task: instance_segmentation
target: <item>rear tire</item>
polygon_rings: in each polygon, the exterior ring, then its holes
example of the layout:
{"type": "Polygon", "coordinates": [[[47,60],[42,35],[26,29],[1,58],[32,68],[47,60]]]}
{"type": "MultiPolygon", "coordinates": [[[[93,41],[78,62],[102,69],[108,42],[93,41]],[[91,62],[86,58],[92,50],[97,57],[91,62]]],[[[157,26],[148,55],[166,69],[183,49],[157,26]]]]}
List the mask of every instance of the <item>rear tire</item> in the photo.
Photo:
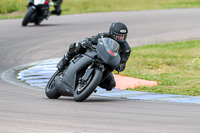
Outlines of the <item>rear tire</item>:
{"type": "Polygon", "coordinates": [[[56,91],[55,86],[55,78],[58,74],[59,76],[60,71],[59,73],[58,69],[50,79],[45,88],[45,92],[46,96],[50,99],[57,99],[62,95],[56,91]]]}
{"type": "Polygon", "coordinates": [[[77,102],[81,102],[88,98],[94,91],[99,84],[102,78],[103,72],[102,74],[101,70],[97,69],[94,69],[92,73],[88,79],[87,84],[82,90],[82,91],[79,92],[78,90],[78,86],[79,88],[80,86],[79,82],[75,90],[74,95],[74,100],[77,102]]]}
{"type": "Polygon", "coordinates": [[[22,26],[27,26],[27,25],[29,22],[31,18],[35,11],[32,7],[29,7],[22,22],[22,26]]]}

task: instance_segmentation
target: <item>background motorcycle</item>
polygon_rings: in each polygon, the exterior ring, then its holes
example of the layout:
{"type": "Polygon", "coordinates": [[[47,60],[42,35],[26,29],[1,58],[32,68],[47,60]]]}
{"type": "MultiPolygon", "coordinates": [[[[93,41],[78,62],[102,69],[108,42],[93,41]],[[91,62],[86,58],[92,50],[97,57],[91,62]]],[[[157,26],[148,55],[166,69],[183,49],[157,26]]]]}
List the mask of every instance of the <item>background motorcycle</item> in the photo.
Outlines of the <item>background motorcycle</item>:
{"type": "Polygon", "coordinates": [[[121,60],[120,56],[118,52],[119,48],[119,44],[115,41],[113,39],[107,38],[102,38],[98,40],[98,44],[96,45],[96,49],[93,45],[89,49],[88,48],[84,54],[80,54],[70,61],[63,71],[56,71],[55,73],[50,79],[46,86],[45,91],[46,96],[51,99],[56,99],[60,97],[61,95],[64,96],[73,96],[75,101],[79,102],[83,101],[89,97],[96,89],[96,88],[107,76],[110,73],[117,67],[121,60]]]}
{"type": "Polygon", "coordinates": [[[53,2],[49,2],[49,0],[29,0],[28,6],[27,4],[28,9],[22,22],[22,26],[27,26],[28,22],[35,23],[35,25],[39,25],[43,20],[48,18],[51,14],[51,12],[49,10],[50,6],[54,6],[54,3],[53,2]]]}

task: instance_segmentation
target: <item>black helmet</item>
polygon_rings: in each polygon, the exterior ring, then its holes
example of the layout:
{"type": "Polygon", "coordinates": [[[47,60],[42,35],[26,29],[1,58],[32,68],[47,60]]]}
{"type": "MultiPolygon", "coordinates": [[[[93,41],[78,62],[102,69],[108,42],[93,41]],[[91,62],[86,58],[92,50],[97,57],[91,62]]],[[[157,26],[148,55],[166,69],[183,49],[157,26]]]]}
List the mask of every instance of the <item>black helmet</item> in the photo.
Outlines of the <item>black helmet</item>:
{"type": "Polygon", "coordinates": [[[125,24],[124,24],[120,22],[113,22],[110,27],[109,32],[113,39],[117,41],[118,42],[124,42],[126,40],[128,32],[128,30],[125,24]]]}

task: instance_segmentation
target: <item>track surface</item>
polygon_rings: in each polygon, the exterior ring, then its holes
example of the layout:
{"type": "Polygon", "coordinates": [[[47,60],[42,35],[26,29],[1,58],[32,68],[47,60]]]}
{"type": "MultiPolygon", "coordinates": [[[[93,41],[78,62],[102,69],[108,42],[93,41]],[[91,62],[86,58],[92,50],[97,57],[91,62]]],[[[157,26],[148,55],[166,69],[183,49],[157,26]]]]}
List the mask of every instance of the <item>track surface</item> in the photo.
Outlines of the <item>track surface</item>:
{"type": "MultiPolygon", "coordinates": [[[[106,97],[93,96],[84,102],[80,103],[76,103],[70,98],[63,97],[57,100],[50,100],[45,97],[44,91],[14,85],[6,82],[1,79],[0,82],[0,132],[3,133],[46,133],[62,133],[67,132],[74,133],[83,132],[100,133],[104,132],[113,133],[129,132],[148,133],[180,133],[198,133],[200,129],[200,106],[195,104],[185,104],[158,102],[141,101],[137,100],[113,99],[106,97]]],[[[122,12],[112,13],[99,13],[58,16],[51,16],[48,21],[44,21],[40,26],[31,25],[27,27],[21,27],[21,23],[22,19],[4,20],[0,20],[0,73],[14,67],[29,63],[63,56],[70,43],[77,41],[85,37],[89,37],[103,31],[107,31],[112,21],[122,21],[126,23],[129,28],[128,42],[133,46],[139,46],[149,44],[156,42],[161,42],[199,38],[200,34],[200,9],[175,9],[173,10],[145,11],[122,12]]]]}

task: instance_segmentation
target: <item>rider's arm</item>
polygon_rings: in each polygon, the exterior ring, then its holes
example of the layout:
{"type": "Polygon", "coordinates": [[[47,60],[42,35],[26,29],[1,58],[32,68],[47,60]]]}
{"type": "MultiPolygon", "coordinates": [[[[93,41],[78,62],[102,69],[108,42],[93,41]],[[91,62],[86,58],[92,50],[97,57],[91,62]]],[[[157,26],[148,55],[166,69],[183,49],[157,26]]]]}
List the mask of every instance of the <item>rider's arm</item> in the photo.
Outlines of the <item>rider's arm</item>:
{"type": "Polygon", "coordinates": [[[122,50],[121,49],[120,54],[121,60],[119,66],[115,69],[119,72],[125,71],[124,70],[126,65],[126,61],[127,62],[131,52],[131,49],[126,41],[123,43],[123,47],[121,48],[122,50]]]}
{"type": "Polygon", "coordinates": [[[101,32],[103,33],[99,33],[95,36],[89,37],[91,38],[85,38],[83,39],[78,43],[82,44],[83,47],[87,47],[89,45],[97,45],[98,41],[99,38],[104,37],[109,37],[109,33],[105,32],[101,32]]]}
{"type": "Polygon", "coordinates": [[[131,51],[131,49],[128,43],[126,41],[123,43],[123,47],[121,52],[120,50],[121,62],[119,63],[126,63],[130,55],[131,51]]]}

